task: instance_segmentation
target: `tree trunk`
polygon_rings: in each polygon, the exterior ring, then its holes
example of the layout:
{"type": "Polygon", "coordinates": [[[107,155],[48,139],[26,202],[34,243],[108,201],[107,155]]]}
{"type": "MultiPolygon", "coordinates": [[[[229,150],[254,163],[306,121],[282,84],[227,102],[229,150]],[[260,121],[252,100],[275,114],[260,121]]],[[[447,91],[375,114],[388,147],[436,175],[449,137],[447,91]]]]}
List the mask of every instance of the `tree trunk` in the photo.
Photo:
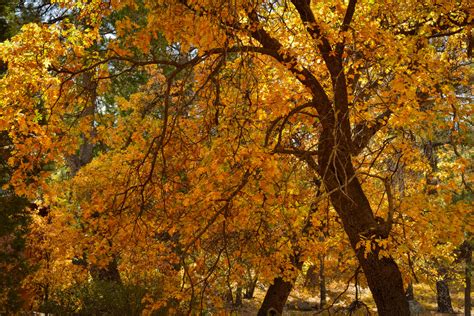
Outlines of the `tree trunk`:
{"type": "Polygon", "coordinates": [[[437,294],[437,304],[438,308],[437,311],[441,313],[454,313],[452,306],[450,294],[448,284],[445,278],[436,282],[437,294]]]}
{"type": "Polygon", "coordinates": [[[406,292],[406,297],[408,301],[413,300],[415,300],[414,295],[413,284],[410,282],[407,287],[406,292]]]}
{"type": "Polygon", "coordinates": [[[355,186],[360,193],[349,191],[349,196],[355,203],[348,201],[348,197],[341,193],[332,195],[331,199],[335,208],[341,215],[345,230],[348,236],[366,277],[370,289],[377,306],[378,314],[386,316],[394,315],[409,315],[409,310],[408,303],[405,296],[401,274],[393,258],[389,257],[385,257],[379,258],[378,249],[373,250],[366,256],[362,249],[357,249],[357,245],[360,240],[360,236],[365,236],[369,238],[372,234],[377,234],[377,224],[373,217],[367,200],[361,189],[358,180],[355,179],[350,182],[349,187],[355,186]]]}
{"type": "Polygon", "coordinates": [[[326,288],[325,275],[324,256],[320,254],[319,258],[320,262],[319,277],[320,297],[320,309],[323,309],[326,304],[327,300],[326,297],[327,293],[326,288]]]}
{"type": "Polygon", "coordinates": [[[242,287],[238,287],[236,291],[236,293],[235,306],[238,307],[242,306],[242,287]]]}
{"type": "MultiPolygon", "coordinates": [[[[355,251],[366,276],[380,315],[388,316],[393,315],[409,315],[409,307],[405,296],[401,274],[393,258],[378,258],[379,250],[375,249],[366,257],[363,252],[356,249],[361,237],[370,238],[374,236],[382,239],[387,238],[391,221],[379,225],[375,219],[369,202],[363,191],[355,173],[351,158],[352,154],[358,155],[378,129],[377,125],[369,127],[364,125],[359,130],[355,129],[353,134],[358,138],[353,141],[349,107],[350,107],[342,54],[333,51],[329,43],[317,45],[322,55],[330,75],[333,88],[331,98],[319,81],[310,71],[300,72],[292,68],[290,69],[308,89],[312,94],[312,103],[318,114],[318,119],[314,121],[314,126],[321,130],[318,141],[317,158],[317,164],[314,158],[315,154],[302,148],[292,148],[291,152],[307,163],[321,178],[326,191],[330,194],[331,203],[341,219],[345,230],[355,251]]],[[[251,36],[259,42],[263,47],[278,51],[282,45],[262,29],[251,32],[251,36]]],[[[308,1],[292,1],[303,21],[311,28],[315,19],[308,1]]],[[[312,35],[314,39],[327,41],[324,36],[313,30],[312,35]]],[[[287,63],[288,59],[277,53],[273,56],[281,63],[287,63]]],[[[254,22],[259,20],[255,18],[254,22]]]]}
{"type": "Polygon", "coordinates": [[[227,290],[225,294],[225,299],[226,303],[230,306],[233,306],[234,304],[233,294],[232,289],[230,285],[229,284],[227,290]]]}
{"type": "MultiPolygon", "coordinates": [[[[296,275],[293,280],[289,281],[285,281],[280,277],[275,278],[273,284],[269,288],[266,293],[264,300],[258,312],[258,316],[277,315],[281,315],[289,295],[293,287],[293,284],[296,279],[296,275]]],[[[291,261],[293,268],[297,271],[301,271],[303,266],[303,262],[299,260],[299,255],[291,255],[291,261]]]]}
{"type": "Polygon", "coordinates": [[[335,123],[327,122],[319,140],[318,155],[318,172],[322,179],[327,191],[331,192],[330,199],[333,206],[342,220],[344,229],[348,236],[352,247],[355,252],[366,277],[368,284],[378,309],[378,314],[386,316],[395,315],[409,315],[409,308],[404,289],[401,274],[395,261],[390,257],[379,257],[377,248],[366,255],[362,249],[356,249],[361,237],[370,238],[374,235],[378,238],[387,238],[389,233],[389,221],[384,222],[376,221],[369,202],[355,174],[351,159],[350,132],[342,130],[345,124],[340,128],[335,123]]]}
{"type": "Polygon", "coordinates": [[[244,298],[248,299],[252,299],[254,295],[255,288],[258,280],[258,278],[256,275],[254,279],[249,281],[246,286],[245,295],[244,293],[244,298]]]}
{"type": "Polygon", "coordinates": [[[310,265],[308,269],[305,276],[304,287],[310,289],[315,289],[318,283],[317,277],[318,278],[317,274],[315,273],[316,269],[316,265],[310,265]]]}
{"type": "MultiPolygon", "coordinates": [[[[454,313],[452,306],[448,283],[446,277],[446,268],[438,263],[439,266],[438,271],[443,275],[443,279],[436,282],[437,296],[437,308],[438,312],[445,313],[454,313]]],[[[433,145],[431,141],[429,141],[423,145],[423,151],[425,156],[428,160],[431,166],[432,172],[436,172],[438,169],[438,161],[437,154],[433,145]]],[[[438,194],[436,186],[440,181],[438,177],[434,175],[427,175],[426,182],[429,186],[428,195],[436,195],[438,194]]]]}
{"type": "Polygon", "coordinates": [[[267,291],[263,302],[258,312],[257,316],[281,315],[289,295],[291,291],[293,286],[292,282],[285,281],[280,277],[274,279],[274,281],[267,291]]]}
{"type": "Polygon", "coordinates": [[[96,281],[104,281],[111,282],[119,284],[121,284],[121,278],[118,270],[116,258],[113,258],[106,267],[101,267],[94,265],[90,265],[90,266],[89,270],[93,280],[96,281]]]}
{"type": "Polygon", "coordinates": [[[465,275],[464,308],[464,312],[465,316],[471,316],[471,307],[472,303],[471,298],[471,292],[472,270],[472,249],[470,245],[471,244],[468,244],[466,257],[465,260],[465,275]]]}
{"type": "MultiPolygon", "coordinates": [[[[93,75],[90,71],[83,74],[83,83],[85,91],[87,91],[89,104],[87,104],[79,116],[83,119],[89,117],[91,117],[90,129],[88,134],[81,134],[82,142],[77,153],[68,157],[67,159],[70,171],[70,176],[74,177],[80,169],[92,161],[94,154],[93,152],[94,148],[93,140],[96,136],[96,127],[95,129],[93,118],[96,111],[97,96],[97,83],[93,79],[93,75]]],[[[89,266],[89,272],[95,281],[107,281],[121,283],[121,278],[118,270],[117,259],[115,257],[110,261],[106,267],[101,267],[91,264],[89,266]]],[[[87,265],[87,260],[81,264],[87,265]]]]}

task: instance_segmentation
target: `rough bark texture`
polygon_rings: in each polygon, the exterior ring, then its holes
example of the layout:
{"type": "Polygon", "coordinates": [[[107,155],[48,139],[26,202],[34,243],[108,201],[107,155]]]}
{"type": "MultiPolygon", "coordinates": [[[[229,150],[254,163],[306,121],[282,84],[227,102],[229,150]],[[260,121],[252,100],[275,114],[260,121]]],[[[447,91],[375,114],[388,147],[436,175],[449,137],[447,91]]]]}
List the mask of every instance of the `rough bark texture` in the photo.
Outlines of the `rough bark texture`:
{"type": "Polygon", "coordinates": [[[465,262],[465,278],[464,307],[464,312],[465,316],[471,316],[471,308],[472,306],[471,295],[472,267],[472,247],[468,244],[466,257],[465,262]]]}
{"type": "Polygon", "coordinates": [[[277,315],[281,315],[289,295],[292,289],[293,285],[291,282],[285,281],[280,277],[274,279],[274,283],[268,289],[263,302],[258,312],[257,316],[277,315]]]}
{"type": "Polygon", "coordinates": [[[347,132],[334,126],[323,131],[320,141],[318,160],[320,168],[319,173],[323,179],[327,191],[332,192],[330,196],[332,204],[343,222],[344,228],[350,240],[351,245],[356,252],[357,257],[366,276],[367,281],[375,301],[380,315],[409,315],[409,307],[405,295],[401,274],[394,260],[389,257],[379,258],[377,248],[365,257],[364,251],[358,250],[357,245],[363,235],[368,238],[374,235],[380,238],[387,238],[388,232],[384,224],[377,222],[374,216],[368,200],[355,174],[351,160],[347,132]]]}
{"type": "Polygon", "coordinates": [[[454,311],[452,307],[451,299],[449,289],[447,281],[444,279],[436,282],[437,294],[437,304],[438,308],[437,311],[443,313],[454,313],[454,311]]]}
{"type": "MultiPolygon", "coordinates": [[[[280,53],[282,44],[262,28],[250,31],[251,36],[265,48],[271,51],[270,55],[280,62],[290,66],[288,68],[311,93],[313,105],[317,111],[319,120],[315,122],[322,130],[318,141],[317,164],[313,158],[314,154],[308,151],[291,148],[288,152],[281,149],[281,153],[292,153],[307,161],[310,166],[319,174],[330,197],[333,206],[342,220],[347,235],[364,271],[380,315],[409,315],[409,309],[404,290],[400,271],[392,258],[379,258],[377,249],[366,257],[356,247],[362,236],[369,237],[374,235],[380,238],[387,238],[389,230],[388,221],[380,224],[376,221],[369,203],[356,176],[350,154],[358,155],[368,143],[378,129],[362,128],[354,140],[352,137],[347,84],[343,64],[344,42],[333,46],[319,27],[309,0],[291,0],[302,21],[306,26],[306,31],[317,43],[317,47],[329,72],[332,83],[332,93],[328,95],[316,76],[308,69],[304,67],[297,68],[298,59],[280,53]]],[[[340,30],[348,31],[355,10],[357,1],[350,1],[340,30]]],[[[255,12],[248,17],[252,21],[258,23],[258,16],[255,12]]]]}

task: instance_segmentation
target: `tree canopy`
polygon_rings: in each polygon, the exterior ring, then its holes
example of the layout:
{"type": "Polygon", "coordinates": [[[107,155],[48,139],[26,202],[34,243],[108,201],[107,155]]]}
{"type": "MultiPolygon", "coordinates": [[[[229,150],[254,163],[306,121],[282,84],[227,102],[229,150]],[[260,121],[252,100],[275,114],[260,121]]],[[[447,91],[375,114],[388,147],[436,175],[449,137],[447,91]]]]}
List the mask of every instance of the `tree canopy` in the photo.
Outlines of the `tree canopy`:
{"type": "Polygon", "coordinates": [[[472,207],[472,6],[469,1],[284,0],[280,1],[165,0],[81,1],[55,1],[43,22],[25,24],[17,35],[0,44],[0,55],[8,67],[0,82],[0,130],[10,138],[8,165],[12,172],[5,187],[32,201],[31,222],[27,243],[29,258],[39,269],[27,279],[30,289],[51,296],[90,279],[139,285],[146,289],[141,301],[149,312],[165,308],[190,311],[219,306],[227,289],[244,286],[246,272],[275,287],[279,299],[267,294],[260,310],[263,316],[273,307],[279,314],[305,262],[315,262],[325,255],[330,270],[339,268],[341,257],[350,271],[361,269],[381,315],[409,315],[405,292],[408,282],[418,276],[436,277],[435,260],[448,266],[456,260],[456,249],[473,234],[472,207]]]}

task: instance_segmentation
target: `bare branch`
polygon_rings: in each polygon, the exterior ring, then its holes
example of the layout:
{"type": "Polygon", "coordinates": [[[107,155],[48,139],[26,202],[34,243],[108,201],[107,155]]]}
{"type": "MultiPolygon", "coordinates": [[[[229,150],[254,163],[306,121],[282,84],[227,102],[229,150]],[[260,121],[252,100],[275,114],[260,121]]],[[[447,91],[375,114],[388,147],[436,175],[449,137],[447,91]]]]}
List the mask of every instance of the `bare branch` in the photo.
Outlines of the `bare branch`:
{"type": "MultiPolygon", "coordinates": [[[[298,106],[294,108],[285,116],[278,117],[278,118],[272,121],[268,129],[267,130],[264,145],[267,146],[269,142],[269,139],[278,122],[282,120],[283,120],[280,126],[280,131],[279,136],[281,135],[281,132],[288,121],[292,116],[296,114],[301,113],[302,110],[308,108],[316,108],[314,103],[315,102],[312,101],[305,103],[298,106]]],[[[281,137],[279,137],[278,142],[279,145],[281,139],[281,137]]]]}

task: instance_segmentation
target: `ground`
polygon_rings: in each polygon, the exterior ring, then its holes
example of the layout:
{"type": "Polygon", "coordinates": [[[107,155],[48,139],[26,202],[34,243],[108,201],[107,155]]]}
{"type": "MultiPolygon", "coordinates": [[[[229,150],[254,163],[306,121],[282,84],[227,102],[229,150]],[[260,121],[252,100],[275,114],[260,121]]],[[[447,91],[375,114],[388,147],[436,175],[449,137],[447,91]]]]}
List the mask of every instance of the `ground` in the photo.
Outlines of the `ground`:
{"type": "MultiPolygon", "coordinates": [[[[320,298],[316,295],[312,295],[308,290],[296,290],[292,292],[283,315],[288,316],[311,315],[319,315],[323,316],[330,315],[334,316],[341,315],[348,315],[347,308],[354,299],[355,295],[355,290],[353,285],[351,285],[339,303],[335,304],[329,311],[319,312],[317,310],[309,311],[299,311],[294,309],[298,306],[314,306],[318,304],[320,298]]],[[[436,312],[436,288],[427,284],[415,284],[414,289],[415,297],[421,304],[426,311],[420,315],[449,315],[436,312]]],[[[242,307],[226,314],[237,315],[254,315],[257,313],[260,303],[263,299],[265,292],[263,286],[256,289],[255,297],[251,300],[244,300],[242,307]]],[[[452,305],[457,314],[448,314],[451,315],[463,315],[464,293],[462,287],[451,286],[451,291],[452,305]]],[[[369,290],[362,288],[360,291],[360,299],[366,304],[372,315],[376,315],[374,303],[369,290]]],[[[328,288],[330,298],[329,303],[341,292],[346,288],[346,285],[333,283],[328,288]]],[[[351,315],[369,315],[364,308],[351,315]]]]}

